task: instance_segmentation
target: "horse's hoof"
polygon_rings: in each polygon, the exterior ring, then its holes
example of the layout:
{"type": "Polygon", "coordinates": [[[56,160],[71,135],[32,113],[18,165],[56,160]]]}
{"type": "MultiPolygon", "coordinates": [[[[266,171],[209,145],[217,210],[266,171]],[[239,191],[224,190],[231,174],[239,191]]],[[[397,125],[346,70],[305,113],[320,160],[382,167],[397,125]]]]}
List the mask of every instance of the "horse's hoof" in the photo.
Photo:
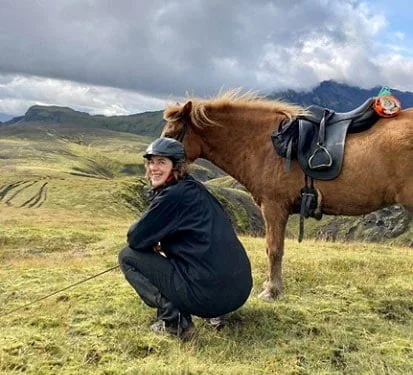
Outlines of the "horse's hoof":
{"type": "Polygon", "coordinates": [[[275,297],[271,291],[267,290],[263,290],[258,296],[258,298],[262,299],[264,301],[269,302],[273,302],[275,299],[275,297]]]}

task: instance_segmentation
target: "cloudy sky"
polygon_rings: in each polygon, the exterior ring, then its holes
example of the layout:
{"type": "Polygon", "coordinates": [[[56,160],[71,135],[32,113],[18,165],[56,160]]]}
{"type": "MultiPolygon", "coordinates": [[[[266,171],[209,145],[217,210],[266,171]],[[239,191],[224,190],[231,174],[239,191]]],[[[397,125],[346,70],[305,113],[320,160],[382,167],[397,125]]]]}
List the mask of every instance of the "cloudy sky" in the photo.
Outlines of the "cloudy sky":
{"type": "Polygon", "coordinates": [[[223,89],[239,87],[264,93],[286,89],[308,90],[329,79],[366,88],[384,84],[402,90],[413,91],[413,18],[411,0],[210,0],[0,0],[0,114],[21,115],[33,104],[62,105],[96,114],[129,114],[162,109],[166,103],[181,99],[187,94],[199,96],[213,96],[223,89]]]}

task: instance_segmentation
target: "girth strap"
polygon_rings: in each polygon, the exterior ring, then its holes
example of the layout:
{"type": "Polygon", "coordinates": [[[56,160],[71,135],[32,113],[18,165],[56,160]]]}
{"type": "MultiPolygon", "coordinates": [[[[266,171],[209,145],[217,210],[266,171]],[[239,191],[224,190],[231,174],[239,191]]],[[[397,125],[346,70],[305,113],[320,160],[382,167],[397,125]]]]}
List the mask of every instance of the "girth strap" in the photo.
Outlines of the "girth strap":
{"type": "Polygon", "coordinates": [[[299,233],[298,241],[302,242],[304,235],[304,222],[306,218],[311,217],[316,217],[318,220],[321,219],[321,214],[315,214],[318,204],[318,195],[317,191],[314,187],[314,180],[310,176],[310,186],[308,185],[308,181],[309,177],[305,174],[305,186],[301,189],[300,193],[301,201],[300,210],[299,233]]]}

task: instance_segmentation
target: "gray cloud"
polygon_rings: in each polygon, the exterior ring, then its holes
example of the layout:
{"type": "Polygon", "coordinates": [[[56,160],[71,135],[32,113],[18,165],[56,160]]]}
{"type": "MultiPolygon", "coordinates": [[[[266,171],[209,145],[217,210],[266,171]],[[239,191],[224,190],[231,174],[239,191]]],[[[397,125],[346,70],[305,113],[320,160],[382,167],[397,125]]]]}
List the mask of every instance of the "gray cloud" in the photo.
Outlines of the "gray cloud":
{"type": "MultiPolygon", "coordinates": [[[[2,0],[0,7],[0,74],[48,77],[56,79],[136,91],[142,94],[162,98],[185,95],[186,91],[198,95],[213,95],[221,88],[243,87],[249,89],[268,91],[290,88],[307,89],[325,79],[333,79],[362,86],[381,84],[383,79],[393,79],[388,71],[387,56],[382,54],[373,41],[387,26],[384,16],[362,3],[352,0],[301,0],[295,1],[277,0],[149,0],[145,1],[119,0],[2,0]]],[[[400,57],[409,64],[399,63],[400,70],[390,84],[405,84],[411,62],[407,57],[400,57]]],[[[0,85],[0,98],[3,96],[0,85]]]]}

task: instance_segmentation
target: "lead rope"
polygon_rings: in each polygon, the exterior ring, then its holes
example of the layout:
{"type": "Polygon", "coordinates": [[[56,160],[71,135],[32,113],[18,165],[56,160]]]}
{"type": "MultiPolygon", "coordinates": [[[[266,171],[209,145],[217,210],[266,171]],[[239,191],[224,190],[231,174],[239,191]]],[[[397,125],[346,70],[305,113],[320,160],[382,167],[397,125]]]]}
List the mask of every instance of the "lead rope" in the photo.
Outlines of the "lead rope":
{"type": "Polygon", "coordinates": [[[181,334],[180,330],[181,326],[181,314],[182,313],[178,312],[178,322],[177,333],[177,337],[180,338],[181,334]]]}
{"type": "Polygon", "coordinates": [[[69,289],[97,277],[113,270],[119,267],[119,263],[117,265],[103,271],[95,275],[89,277],[83,280],[77,282],[57,291],[51,293],[45,296],[41,297],[26,304],[17,308],[4,312],[6,313],[1,313],[0,316],[5,316],[13,313],[25,308],[38,302],[48,298],[61,292],[69,289]]]}

